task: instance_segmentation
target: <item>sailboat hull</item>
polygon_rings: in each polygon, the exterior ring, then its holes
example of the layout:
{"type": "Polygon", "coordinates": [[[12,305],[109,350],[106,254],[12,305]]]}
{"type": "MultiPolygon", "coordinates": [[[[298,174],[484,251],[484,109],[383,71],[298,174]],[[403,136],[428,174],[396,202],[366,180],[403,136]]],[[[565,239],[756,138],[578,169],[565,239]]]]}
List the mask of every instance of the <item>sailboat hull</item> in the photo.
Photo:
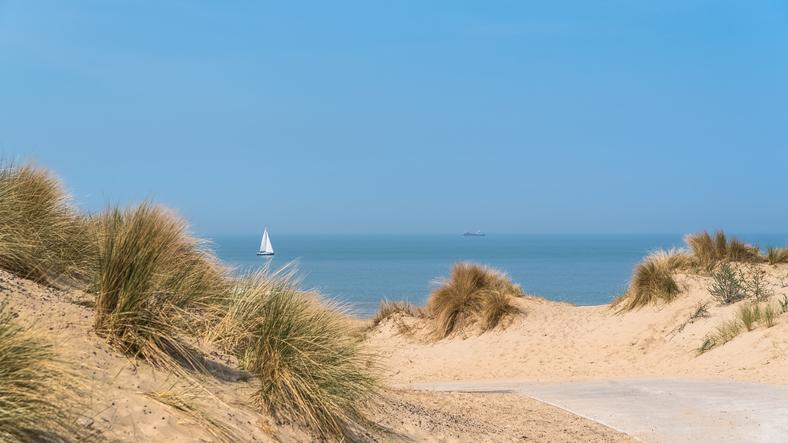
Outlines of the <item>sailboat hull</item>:
{"type": "Polygon", "coordinates": [[[275,254],[272,252],[259,252],[255,255],[260,256],[272,256],[275,254]]]}

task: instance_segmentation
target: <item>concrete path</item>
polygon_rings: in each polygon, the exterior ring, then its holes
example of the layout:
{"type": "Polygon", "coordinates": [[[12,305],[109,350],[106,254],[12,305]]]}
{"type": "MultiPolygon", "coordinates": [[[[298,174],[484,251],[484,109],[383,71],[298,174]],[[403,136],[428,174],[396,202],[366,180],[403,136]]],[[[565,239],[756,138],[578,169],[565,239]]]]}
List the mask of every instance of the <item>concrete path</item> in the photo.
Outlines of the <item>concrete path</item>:
{"type": "Polygon", "coordinates": [[[517,392],[598,422],[647,442],[788,442],[788,387],[723,381],[666,380],[648,379],[562,383],[558,384],[506,382],[463,382],[408,385],[407,388],[449,391],[480,392],[517,392]]]}

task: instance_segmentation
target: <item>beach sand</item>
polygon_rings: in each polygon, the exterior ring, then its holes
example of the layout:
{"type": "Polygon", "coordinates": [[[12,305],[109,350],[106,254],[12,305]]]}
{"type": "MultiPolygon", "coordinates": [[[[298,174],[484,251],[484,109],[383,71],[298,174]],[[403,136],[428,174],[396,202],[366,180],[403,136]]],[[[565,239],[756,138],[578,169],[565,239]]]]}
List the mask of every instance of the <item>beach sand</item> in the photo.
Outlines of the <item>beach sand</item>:
{"type": "MultiPolygon", "coordinates": [[[[205,389],[194,388],[187,379],[127,358],[110,348],[93,330],[93,310],[90,296],[78,291],[59,291],[0,271],[0,302],[6,302],[20,323],[29,325],[53,342],[60,359],[81,378],[84,391],[80,397],[79,425],[98,441],[125,441],[178,442],[217,441],[216,433],[227,432],[232,435],[231,441],[279,441],[290,442],[313,441],[312,437],[301,429],[273,422],[254,410],[249,399],[256,387],[253,378],[235,369],[233,359],[206,348],[215,377],[204,377],[199,380],[205,389]],[[190,395],[197,412],[188,413],[155,400],[150,396],[157,392],[190,395]],[[207,421],[218,423],[213,427],[205,427],[207,421]]],[[[529,398],[513,394],[445,393],[392,389],[386,392],[386,402],[374,410],[372,417],[378,428],[362,436],[362,440],[375,441],[576,441],[608,442],[615,441],[630,441],[629,437],[599,424],[529,398]]]]}
{"type": "MultiPolygon", "coordinates": [[[[579,307],[529,296],[517,301],[523,313],[504,328],[481,334],[472,329],[438,342],[429,339],[429,321],[410,317],[390,318],[366,333],[365,346],[380,357],[388,386],[385,403],[375,409],[371,417],[378,427],[361,438],[371,441],[630,441],[630,437],[598,423],[519,394],[502,392],[432,392],[406,389],[409,384],[449,382],[528,382],[532,383],[647,378],[715,379],[784,384],[788,378],[788,314],[779,316],[771,329],[760,324],[751,332],[744,331],[732,341],[698,356],[697,350],[703,340],[721,321],[732,318],[741,304],[720,307],[707,292],[709,277],[678,275],[683,292],[673,303],[619,314],[608,306],[579,307]],[[707,303],[708,316],[691,319],[699,303],[707,303]]],[[[21,323],[29,324],[52,340],[61,359],[81,377],[85,387],[79,424],[100,440],[125,441],[216,441],[222,427],[241,441],[311,441],[311,437],[301,429],[273,422],[253,409],[249,399],[256,387],[253,378],[235,368],[233,359],[206,348],[215,376],[200,379],[205,389],[198,392],[185,379],[120,355],[93,332],[91,297],[78,291],[59,291],[0,271],[2,298],[21,323]],[[154,392],[194,393],[197,412],[189,413],[152,399],[154,392]],[[213,428],[204,426],[207,420],[222,424],[213,428]]],[[[788,265],[765,266],[773,292],[772,304],[788,294],[788,265]]]]}
{"type": "MultiPolygon", "coordinates": [[[[504,329],[480,334],[472,329],[458,336],[434,342],[428,339],[429,327],[427,320],[412,318],[389,319],[367,335],[367,345],[382,356],[391,380],[400,384],[469,380],[493,380],[549,382],[626,378],[643,378],[723,379],[776,384],[788,383],[788,314],[778,316],[774,327],[768,328],[759,323],[753,331],[744,331],[731,341],[700,355],[696,352],[706,336],[724,320],[734,318],[740,306],[751,302],[747,300],[733,305],[721,306],[708,293],[709,277],[679,274],[675,278],[684,291],[674,302],[659,306],[649,306],[626,313],[618,313],[608,305],[580,307],[529,296],[517,302],[525,313],[504,329]],[[690,319],[699,303],[707,303],[708,317],[690,319]]],[[[770,301],[778,308],[778,301],[788,294],[788,264],[775,266],[758,265],[766,271],[773,294],[770,301]]]]}

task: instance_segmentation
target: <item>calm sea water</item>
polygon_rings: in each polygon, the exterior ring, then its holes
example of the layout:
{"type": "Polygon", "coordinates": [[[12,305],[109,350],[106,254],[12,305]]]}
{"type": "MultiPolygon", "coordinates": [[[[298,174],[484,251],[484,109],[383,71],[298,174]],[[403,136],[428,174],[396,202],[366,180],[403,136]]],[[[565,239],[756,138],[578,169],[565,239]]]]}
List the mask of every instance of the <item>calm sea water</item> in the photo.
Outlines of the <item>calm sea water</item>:
{"type": "MultiPolygon", "coordinates": [[[[271,268],[278,268],[292,261],[297,263],[303,287],[320,290],[323,294],[349,303],[358,315],[367,316],[375,311],[381,299],[402,300],[422,304],[438,279],[449,274],[453,262],[472,261],[495,267],[506,272],[529,293],[582,305],[605,304],[625,288],[634,265],[653,249],[682,246],[682,235],[489,235],[485,237],[439,236],[308,236],[278,235],[273,231],[270,236],[277,254],[272,258],[255,256],[260,240],[258,236],[213,237],[214,247],[222,260],[244,271],[270,263],[271,268]]],[[[788,235],[740,235],[741,239],[763,246],[788,244],[788,235]]]]}

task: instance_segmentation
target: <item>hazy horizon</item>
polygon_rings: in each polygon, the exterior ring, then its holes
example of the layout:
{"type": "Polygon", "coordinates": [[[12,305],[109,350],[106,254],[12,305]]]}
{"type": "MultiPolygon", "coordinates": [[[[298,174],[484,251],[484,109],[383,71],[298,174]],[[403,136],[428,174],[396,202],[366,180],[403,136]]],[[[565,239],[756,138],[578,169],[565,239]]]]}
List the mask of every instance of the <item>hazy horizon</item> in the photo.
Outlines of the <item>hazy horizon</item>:
{"type": "Polygon", "coordinates": [[[634,4],[619,1],[473,4],[457,2],[240,3],[215,5],[199,2],[105,2],[0,1],[0,158],[33,161],[61,177],[81,208],[96,212],[111,203],[125,204],[149,199],[176,209],[202,235],[253,235],[266,226],[275,234],[453,234],[476,229],[489,233],[538,234],[684,233],[720,229],[737,234],[787,232],[788,209],[782,179],[788,159],[788,26],[788,6],[774,1],[742,4],[701,1],[634,4]]]}

